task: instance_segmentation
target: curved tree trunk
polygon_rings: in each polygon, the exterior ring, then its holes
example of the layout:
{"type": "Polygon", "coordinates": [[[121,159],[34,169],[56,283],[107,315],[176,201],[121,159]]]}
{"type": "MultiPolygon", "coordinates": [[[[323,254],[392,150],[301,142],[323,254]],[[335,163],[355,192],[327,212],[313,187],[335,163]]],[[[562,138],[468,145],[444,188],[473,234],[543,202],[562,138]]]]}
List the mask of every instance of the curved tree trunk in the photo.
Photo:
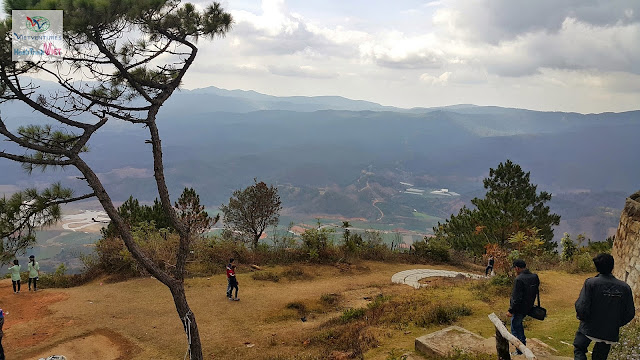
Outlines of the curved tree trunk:
{"type": "Polygon", "coordinates": [[[183,324],[189,346],[190,359],[195,360],[202,360],[203,358],[202,347],[197,324],[195,316],[189,307],[187,301],[184,289],[184,283],[181,281],[177,281],[167,286],[168,286],[172,294],[178,314],[183,324]]]}
{"type": "MultiPolygon", "coordinates": [[[[183,274],[177,276],[172,276],[158,267],[152,260],[143,253],[135,242],[129,228],[118,213],[113,203],[96,174],[81,158],[77,157],[74,160],[74,164],[79,171],[83,174],[88,184],[94,191],[105,211],[121,233],[125,245],[135,259],[151,274],[168,287],[172,294],[178,314],[183,324],[189,343],[190,360],[203,360],[203,357],[200,338],[195,316],[188,306],[184,289],[183,274]]],[[[183,263],[186,259],[186,249],[185,251],[179,251],[177,261],[183,263]]],[[[184,248],[184,244],[190,239],[181,237],[181,250],[184,248]]]]}

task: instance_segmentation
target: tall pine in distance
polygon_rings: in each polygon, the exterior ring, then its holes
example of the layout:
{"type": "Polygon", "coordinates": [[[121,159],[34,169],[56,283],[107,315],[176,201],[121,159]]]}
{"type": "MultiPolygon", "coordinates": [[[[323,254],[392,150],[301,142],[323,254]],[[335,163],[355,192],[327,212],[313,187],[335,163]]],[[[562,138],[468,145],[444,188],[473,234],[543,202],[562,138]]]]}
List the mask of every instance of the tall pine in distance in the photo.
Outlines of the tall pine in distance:
{"type": "Polygon", "coordinates": [[[561,216],[551,213],[546,203],[551,200],[552,195],[544,191],[537,193],[537,185],[530,183],[530,172],[525,173],[521,167],[510,160],[506,160],[495,169],[491,168],[489,172],[489,177],[483,180],[484,187],[487,191],[484,198],[474,198],[471,202],[476,209],[464,207],[459,211],[458,215],[453,215],[443,223],[433,228],[436,235],[447,240],[454,249],[470,251],[477,254],[481,254],[486,244],[495,243],[502,247],[508,246],[510,237],[519,232],[536,231],[543,243],[543,248],[549,252],[557,246],[553,241],[553,226],[559,224],[561,216]]]}

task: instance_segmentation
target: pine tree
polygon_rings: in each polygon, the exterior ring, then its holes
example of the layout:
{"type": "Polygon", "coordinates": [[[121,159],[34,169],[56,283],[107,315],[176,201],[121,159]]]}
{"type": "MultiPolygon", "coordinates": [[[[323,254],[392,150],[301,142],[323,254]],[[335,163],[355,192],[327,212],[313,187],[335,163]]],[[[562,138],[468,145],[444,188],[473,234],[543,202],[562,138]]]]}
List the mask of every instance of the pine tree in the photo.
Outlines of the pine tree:
{"type": "Polygon", "coordinates": [[[551,194],[544,192],[537,193],[537,185],[531,184],[529,171],[525,173],[519,165],[508,160],[504,163],[500,163],[496,169],[490,168],[489,177],[483,180],[484,187],[487,191],[484,198],[475,198],[470,202],[477,208],[473,209],[463,207],[457,216],[452,215],[444,224],[439,224],[433,230],[440,236],[446,237],[454,248],[468,250],[480,253],[487,243],[495,243],[501,246],[508,246],[511,236],[521,231],[537,231],[537,235],[543,242],[543,249],[552,250],[557,246],[553,242],[553,231],[552,226],[560,224],[560,215],[550,213],[550,208],[544,204],[551,200],[551,194]]]}
{"type": "Polygon", "coordinates": [[[0,102],[21,101],[37,114],[56,124],[23,126],[15,130],[9,129],[0,118],[0,135],[27,150],[24,154],[0,152],[0,157],[22,163],[27,171],[52,167],[73,167],[81,173],[81,179],[92,189],[88,194],[74,198],[67,196],[50,198],[48,203],[53,206],[60,202],[96,196],[134,259],[170,290],[179,316],[187,333],[190,359],[203,359],[200,338],[195,316],[188,305],[184,289],[184,276],[188,248],[193,235],[187,223],[173,208],[165,178],[161,140],[156,120],[161,107],[179,87],[198,52],[196,40],[226,35],[233,20],[216,2],[200,11],[193,5],[175,0],[100,0],[66,1],[5,0],[5,10],[9,15],[13,9],[63,10],[65,51],[64,58],[60,63],[31,62],[12,62],[11,17],[0,22],[0,102]],[[162,210],[181,239],[176,256],[176,267],[170,272],[159,268],[137,245],[126,222],[116,209],[108,193],[95,171],[83,158],[89,141],[106,123],[124,121],[144,128],[148,131],[153,161],[154,177],[162,210]],[[28,75],[44,75],[55,80],[58,91],[44,92],[37,87],[28,75]]]}

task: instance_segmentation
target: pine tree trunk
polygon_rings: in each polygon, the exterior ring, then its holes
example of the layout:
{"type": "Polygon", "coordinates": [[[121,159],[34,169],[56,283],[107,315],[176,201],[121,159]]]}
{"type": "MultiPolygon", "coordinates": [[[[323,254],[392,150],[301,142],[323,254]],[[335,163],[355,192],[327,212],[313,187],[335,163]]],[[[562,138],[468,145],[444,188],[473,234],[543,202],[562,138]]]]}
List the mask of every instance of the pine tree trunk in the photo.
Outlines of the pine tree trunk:
{"type": "MultiPolygon", "coordinates": [[[[150,273],[154,276],[162,283],[168,287],[172,294],[178,315],[185,326],[185,331],[187,335],[189,343],[189,350],[191,354],[190,360],[202,360],[203,357],[198,329],[195,317],[189,308],[184,290],[183,273],[176,279],[166,272],[158,268],[136,245],[130,230],[118,213],[109,196],[96,174],[86,163],[77,157],[75,165],[85,177],[87,182],[94,191],[101,204],[122,235],[123,240],[127,248],[138,262],[150,273]]],[[[186,250],[177,254],[180,259],[186,259],[186,250]]]]}
{"type": "Polygon", "coordinates": [[[177,281],[167,286],[170,288],[178,314],[183,324],[189,345],[190,359],[193,360],[203,360],[203,356],[200,337],[196,320],[188,305],[184,289],[184,283],[180,281],[177,281]]]}

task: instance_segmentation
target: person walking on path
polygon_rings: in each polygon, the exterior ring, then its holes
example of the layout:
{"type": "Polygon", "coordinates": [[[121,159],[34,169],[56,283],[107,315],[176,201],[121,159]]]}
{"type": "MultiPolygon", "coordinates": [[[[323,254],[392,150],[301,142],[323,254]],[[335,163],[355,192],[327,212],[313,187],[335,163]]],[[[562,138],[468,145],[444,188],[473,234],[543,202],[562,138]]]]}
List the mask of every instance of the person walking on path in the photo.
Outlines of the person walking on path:
{"type": "MultiPolygon", "coordinates": [[[[523,321],[524,317],[530,312],[534,305],[535,299],[539,290],[540,281],[536,273],[531,273],[526,266],[526,262],[522,259],[518,259],[513,261],[513,267],[517,275],[512,292],[510,300],[510,306],[506,315],[511,318],[511,333],[523,343],[526,345],[526,337],[524,332],[523,321]]],[[[520,355],[521,351],[517,349],[516,354],[520,355]]]]}
{"type": "Polygon", "coordinates": [[[30,254],[28,266],[29,276],[28,283],[29,291],[31,291],[31,284],[33,280],[33,292],[37,291],[37,281],[39,278],[39,266],[38,262],[35,262],[35,256],[30,254]]]}
{"type": "Polygon", "coordinates": [[[14,258],[13,262],[14,266],[8,267],[11,272],[11,276],[14,293],[19,293],[20,291],[20,273],[21,267],[18,260],[14,258]]]}
{"type": "Polygon", "coordinates": [[[485,277],[492,273],[493,271],[495,260],[493,256],[494,255],[491,255],[488,260],[488,265],[485,270],[485,277]]]}
{"type": "Polygon", "coordinates": [[[619,341],[619,328],[630,322],[636,316],[631,287],[624,282],[615,278],[611,273],[614,267],[614,257],[609,254],[599,254],[592,260],[599,274],[586,280],[575,304],[576,316],[581,321],[574,340],[574,360],[587,360],[587,349],[591,341],[596,341],[592,353],[592,360],[607,360],[611,345],[619,341]]]}

